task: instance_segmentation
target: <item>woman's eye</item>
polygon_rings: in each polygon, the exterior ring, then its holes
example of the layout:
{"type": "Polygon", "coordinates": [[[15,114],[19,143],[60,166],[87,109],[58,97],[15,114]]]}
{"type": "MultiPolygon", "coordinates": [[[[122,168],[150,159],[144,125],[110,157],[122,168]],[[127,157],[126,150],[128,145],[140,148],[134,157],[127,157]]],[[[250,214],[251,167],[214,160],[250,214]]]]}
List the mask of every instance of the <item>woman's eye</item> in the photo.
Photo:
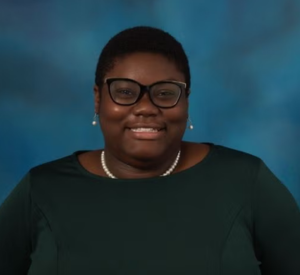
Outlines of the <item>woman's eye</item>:
{"type": "Polygon", "coordinates": [[[133,94],[132,91],[124,89],[123,90],[119,90],[118,93],[124,95],[132,95],[133,94]]]}
{"type": "Polygon", "coordinates": [[[174,92],[166,90],[161,90],[163,91],[159,91],[158,95],[161,96],[173,96],[174,94],[174,92]]]}

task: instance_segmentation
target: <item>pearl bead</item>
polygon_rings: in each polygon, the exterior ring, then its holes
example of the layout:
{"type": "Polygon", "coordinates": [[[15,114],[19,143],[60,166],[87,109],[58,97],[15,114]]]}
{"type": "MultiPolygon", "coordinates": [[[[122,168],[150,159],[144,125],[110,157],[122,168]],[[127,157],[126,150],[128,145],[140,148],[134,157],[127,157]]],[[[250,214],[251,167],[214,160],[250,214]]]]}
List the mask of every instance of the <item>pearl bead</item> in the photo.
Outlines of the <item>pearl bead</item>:
{"type": "MultiPolygon", "coordinates": [[[[104,171],[109,178],[112,178],[117,179],[109,170],[106,164],[105,159],[105,154],[104,149],[101,153],[101,164],[104,171]]],[[[169,175],[173,172],[179,161],[181,152],[179,149],[179,151],[174,162],[171,166],[166,172],[159,176],[165,176],[169,175]]]]}

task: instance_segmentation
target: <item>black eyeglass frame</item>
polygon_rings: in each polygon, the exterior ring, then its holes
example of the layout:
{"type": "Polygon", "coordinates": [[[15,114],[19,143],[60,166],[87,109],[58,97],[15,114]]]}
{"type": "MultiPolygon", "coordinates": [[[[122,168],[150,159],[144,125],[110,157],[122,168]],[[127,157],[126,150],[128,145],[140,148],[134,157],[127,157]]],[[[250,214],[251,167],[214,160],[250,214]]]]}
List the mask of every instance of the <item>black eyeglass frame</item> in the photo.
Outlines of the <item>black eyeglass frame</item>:
{"type": "Polygon", "coordinates": [[[126,78],[107,78],[104,80],[104,84],[107,84],[109,94],[113,102],[119,105],[124,106],[130,106],[136,104],[143,96],[146,92],[150,95],[149,96],[151,103],[157,107],[162,108],[171,108],[175,107],[178,103],[180,99],[183,92],[184,91],[186,91],[186,96],[190,95],[189,94],[186,90],[187,84],[184,82],[170,80],[166,80],[160,81],[153,83],[150,85],[143,85],[136,81],[132,79],[126,78]],[[139,95],[136,100],[132,103],[126,104],[116,102],[113,97],[111,93],[110,87],[112,82],[120,80],[121,81],[129,81],[135,83],[140,87],[140,91],[139,95]],[[152,98],[151,95],[150,91],[153,86],[162,83],[171,83],[177,85],[180,89],[180,93],[176,102],[171,106],[160,106],[155,103],[152,98]]]}

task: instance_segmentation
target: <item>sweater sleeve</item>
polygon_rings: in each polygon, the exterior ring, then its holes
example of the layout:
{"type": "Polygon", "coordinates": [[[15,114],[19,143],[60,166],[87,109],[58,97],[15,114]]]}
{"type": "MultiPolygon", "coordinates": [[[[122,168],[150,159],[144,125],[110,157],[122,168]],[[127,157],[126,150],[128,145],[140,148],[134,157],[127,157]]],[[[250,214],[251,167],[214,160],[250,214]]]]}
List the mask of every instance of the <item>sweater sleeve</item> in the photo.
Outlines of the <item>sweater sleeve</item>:
{"type": "Polygon", "coordinates": [[[261,270],[263,275],[300,275],[300,211],[294,199],[288,190],[274,175],[266,166],[262,161],[258,172],[254,195],[254,221],[255,243],[258,258],[261,262],[261,270]]]}
{"type": "Polygon", "coordinates": [[[30,195],[29,174],[22,179],[22,180],[13,190],[0,207],[0,274],[11,275],[26,275],[30,265],[30,253],[31,249],[30,232],[30,226],[31,204],[30,195]]]}

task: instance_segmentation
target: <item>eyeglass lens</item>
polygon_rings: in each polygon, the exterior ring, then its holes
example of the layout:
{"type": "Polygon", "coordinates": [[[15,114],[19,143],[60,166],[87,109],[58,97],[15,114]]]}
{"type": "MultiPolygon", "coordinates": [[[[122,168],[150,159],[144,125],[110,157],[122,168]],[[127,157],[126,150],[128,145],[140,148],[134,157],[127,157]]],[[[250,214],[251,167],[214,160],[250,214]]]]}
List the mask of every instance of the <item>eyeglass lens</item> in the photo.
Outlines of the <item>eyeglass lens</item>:
{"type": "MultiPolygon", "coordinates": [[[[113,99],[116,103],[123,105],[129,105],[135,103],[139,97],[141,92],[141,87],[136,83],[131,81],[125,80],[116,80],[110,83],[110,92],[113,99]]],[[[155,105],[162,107],[170,107],[176,104],[180,95],[181,91],[181,87],[175,83],[169,82],[162,83],[158,83],[152,86],[150,90],[149,95],[155,105]]]]}

